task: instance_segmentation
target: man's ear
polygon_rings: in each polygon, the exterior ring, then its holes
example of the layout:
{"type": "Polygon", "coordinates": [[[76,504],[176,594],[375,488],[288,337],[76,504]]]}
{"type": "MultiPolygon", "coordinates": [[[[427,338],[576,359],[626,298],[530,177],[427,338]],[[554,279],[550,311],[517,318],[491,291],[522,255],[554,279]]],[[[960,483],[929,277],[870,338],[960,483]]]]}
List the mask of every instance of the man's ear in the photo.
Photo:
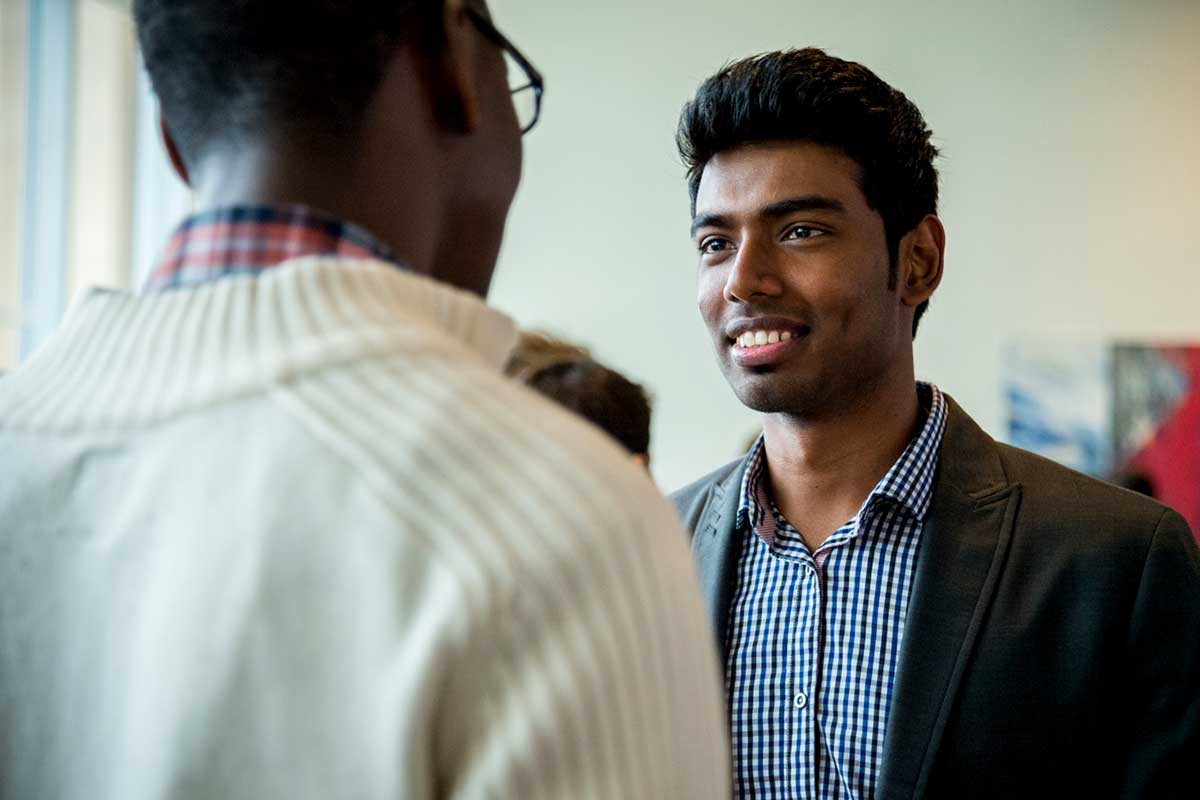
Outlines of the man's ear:
{"type": "Polygon", "coordinates": [[[183,159],[162,113],[161,106],[158,110],[158,125],[160,134],[170,162],[174,171],[185,184],[191,187],[191,182],[187,166],[183,159]]]}
{"type": "Polygon", "coordinates": [[[937,216],[930,214],[924,217],[918,225],[902,238],[900,249],[898,268],[898,282],[901,302],[915,308],[930,298],[940,283],[943,273],[945,241],[945,231],[937,216]]]}
{"type": "Polygon", "coordinates": [[[482,38],[465,10],[464,0],[444,0],[440,47],[430,52],[426,74],[427,90],[432,98],[437,121],[452,132],[460,134],[470,134],[480,125],[481,112],[476,78],[478,51],[482,38]]]}

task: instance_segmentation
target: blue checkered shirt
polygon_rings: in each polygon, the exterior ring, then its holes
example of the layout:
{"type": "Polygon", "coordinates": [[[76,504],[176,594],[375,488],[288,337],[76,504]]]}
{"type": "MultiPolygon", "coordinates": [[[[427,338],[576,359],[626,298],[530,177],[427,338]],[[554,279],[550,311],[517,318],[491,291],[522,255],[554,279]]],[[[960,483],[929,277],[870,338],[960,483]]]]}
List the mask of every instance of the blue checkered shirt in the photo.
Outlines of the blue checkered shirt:
{"type": "Polygon", "coordinates": [[[770,499],[762,438],[755,444],[742,485],[737,525],[742,537],[736,588],[727,631],[728,657],[726,676],[733,750],[735,794],[743,798],[825,800],[866,800],[875,796],[891,699],[923,521],[928,510],[938,454],[946,419],[945,401],[936,386],[918,384],[923,403],[929,410],[921,430],[864,502],[859,511],[812,553],[770,499]]]}

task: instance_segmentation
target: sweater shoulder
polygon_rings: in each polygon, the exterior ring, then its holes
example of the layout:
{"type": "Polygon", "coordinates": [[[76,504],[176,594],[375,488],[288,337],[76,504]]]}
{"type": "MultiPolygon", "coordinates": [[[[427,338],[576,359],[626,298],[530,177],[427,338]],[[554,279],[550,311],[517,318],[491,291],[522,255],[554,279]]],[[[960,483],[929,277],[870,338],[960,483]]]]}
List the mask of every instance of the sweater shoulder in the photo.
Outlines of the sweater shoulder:
{"type": "Polygon", "coordinates": [[[291,385],[280,401],[310,430],[319,434],[363,480],[372,483],[391,506],[403,508],[419,505],[433,526],[449,525],[458,536],[499,537],[518,542],[551,530],[571,530],[574,537],[562,546],[585,546],[588,539],[614,537],[617,543],[636,535],[636,530],[661,519],[660,508],[666,504],[642,470],[606,434],[478,360],[441,353],[419,352],[378,357],[314,373],[291,385]]]}

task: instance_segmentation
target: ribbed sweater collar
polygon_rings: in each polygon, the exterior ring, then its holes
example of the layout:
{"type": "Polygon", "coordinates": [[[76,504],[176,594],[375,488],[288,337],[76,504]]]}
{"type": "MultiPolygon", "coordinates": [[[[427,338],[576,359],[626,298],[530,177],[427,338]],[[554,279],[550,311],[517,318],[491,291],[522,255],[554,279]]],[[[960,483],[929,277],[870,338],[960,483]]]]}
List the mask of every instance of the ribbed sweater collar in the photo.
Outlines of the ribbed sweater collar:
{"type": "Polygon", "coordinates": [[[256,277],[232,277],[193,288],[141,295],[93,288],[74,304],[58,330],[19,370],[0,381],[0,427],[55,430],[128,427],[152,423],[191,409],[288,380],[330,364],[388,352],[407,341],[430,347],[464,348],[498,370],[515,342],[516,330],[512,320],[473,295],[379,261],[311,256],[285,263],[256,277]]]}

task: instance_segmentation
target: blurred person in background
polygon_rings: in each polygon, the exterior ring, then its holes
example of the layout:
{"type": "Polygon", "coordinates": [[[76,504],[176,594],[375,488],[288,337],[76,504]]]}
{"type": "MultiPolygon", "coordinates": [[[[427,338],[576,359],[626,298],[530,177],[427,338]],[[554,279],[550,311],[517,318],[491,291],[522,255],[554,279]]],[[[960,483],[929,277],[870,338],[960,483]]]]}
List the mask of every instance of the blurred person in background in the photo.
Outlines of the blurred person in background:
{"type": "Polygon", "coordinates": [[[689,529],[715,629],[723,644],[737,796],[762,798],[839,798],[1192,797],[1200,739],[1200,557],[1184,519],[1167,507],[992,440],[947,393],[914,379],[913,344],[919,322],[942,278],[945,234],[937,213],[938,182],[931,133],[915,104],[861,65],[808,49],[770,53],[733,63],[703,83],[681,116],[677,139],[689,171],[693,237],[698,256],[698,303],[722,371],[742,404],[761,413],[763,434],[749,452],[673,495],[689,529]]]}
{"type": "Polygon", "coordinates": [[[1117,485],[1125,489],[1153,498],[1157,498],[1154,483],[1149,476],[1142,472],[1121,472],[1114,477],[1113,482],[1117,485]]]}
{"type": "Polygon", "coordinates": [[[502,375],[516,326],[484,302],[522,163],[522,134],[537,122],[542,78],[496,27],[483,3],[459,0],[309,1],[135,0],[136,32],[161,109],[167,153],[203,209],[179,225],[142,295],[96,290],[85,296],[46,345],[0,387],[0,797],[147,800],[158,798],[715,798],[728,795],[728,759],[714,651],[681,528],[671,507],[606,437],[502,375]]]}
{"type": "Polygon", "coordinates": [[[506,373],[602,429],[624,447],[636,462],[648,468],[651,430],[651,405],[643,387],[595,360],[586,348],[540,333],[522,332],[506,367],[506,373]]]}

